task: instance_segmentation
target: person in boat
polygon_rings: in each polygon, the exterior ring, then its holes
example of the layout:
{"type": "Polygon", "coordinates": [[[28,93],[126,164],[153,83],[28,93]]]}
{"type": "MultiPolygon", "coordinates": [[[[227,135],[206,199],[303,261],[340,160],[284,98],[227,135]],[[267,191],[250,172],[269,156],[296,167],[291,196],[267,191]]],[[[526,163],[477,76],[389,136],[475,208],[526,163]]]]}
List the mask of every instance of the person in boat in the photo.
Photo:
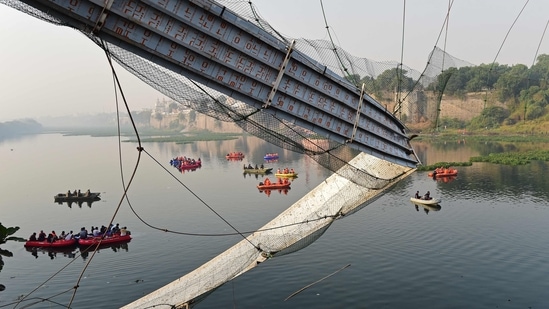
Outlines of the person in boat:
{"type": "Polygon", "coordinates": [[[120,231],[119,223],[115,223],[117,224],[111,229],[111,234],[113,235],[119,233],[120,231]]]}
{"type": "Polygon", "coordinates": [[[91,195],[90,189],[88,189],[85,194],[84,196],[87,197],[91,195]]]}
{"type": "Polygon", "coordinates": [[[88,233],[86,229],[84,228],[86,227],[82,227],[80,232],[79,233],[79,239],[86,239],[88,235],[88,233]]]}
{"type": "Polygon", "coordinates": [[[92,234],[94,237],[98,237],[102,235],[101,234],[99,228],[100,227],[95,227],[92,232],[92,234]]]}
{"type": "Polygon", "coordinates": [[[294,174],[295,172],[293,168],[291,168],[290,171],[290,173],[294,174]]]}
{"type": "Polygon", "coordinates": [[[427,191],[423,198],[425,200],[429,200],[431,199],[430,195],[430,191],[427,191]]]}
{"type": "Polygon", "coordinates": [[[46,239],[47,242],[49,243],[53,243],[55,240],[54,235],[51,233],[49,233],[46,239]]]}
{"type": "Polygon", "coordinates": [[[421,197],[418,190],[417,192],[416,190],[415,196],[413,196],[417,199],[421,199],[421,197]]]}
{"type": "Polygon", "coordinates": [[[260,166],[261,169],[264,169],[264,165],[262,163],[260,166]]]}
{"type": "Polygon", "coordinates": [[[127,232],[127,227],[125,226],[121,228],[120,231],[120,236],[126,236],[128,231],[127,232]]]}
{"type": "Polygon", "coordinates": [[[37,239],[36,232],[33,232],[33,233],[29,238],[28,240],[31,241],[37,241],[37,239]]]}
{"type": "Polygon", "coordinates": [[[270,185],[271,183],[270,179],[269,178],[265,178],[264,183],[264,185],[270,185]]]}
{"type": "Polygon", "coordinates": [[[77,193],[77,197],[80,197],[81,195],[81,193],[80,188],[77,193]]]}
{"type": "Polygon", "coordinates": [[[432,174],[432,177],[435,178],[436,178],[437,173],[437,169],[435,169],[432,174]]]}
{"type": "Polygon", "coordinates": [[[277,171],[278,174],[282,173],[281,172],[280,168],[278,168],[277,171]]]}
{"type": "Polygon", "coordinates": [[[60,235],[58,237],[59,240],[61,240],[65,239],[66,235],[65,231],[62,231],[60,235]]]}
{"type": "Polygon", "coordinates": [[[256,163],[255,165],[255,169],[258,169],[258,165],[256,163]]]}
{"type": "Polygon", "coordinates": [[[45,231],[41,230],[38,236],[37,240],[40,241],[44,241],[46,240],[46,236],[48,236],[43,232],[45,231]]]}
{"type": "Polygon", "coordinates": [[[64,239],[66,240],[70,240],[74,238],[74,235],[72,230],[68,233],[67,233],[64,239]]]}
{"type": "Polygon", "coordinates": [[[66,195],[67,197],[71,197],[71,192],[72,191],[68,190],[66,195]]]}
{"type": "Polygon", "coordinates": [[[252,165],[250,164],[248,164],[248,169],[253,169],[252,165]]]}

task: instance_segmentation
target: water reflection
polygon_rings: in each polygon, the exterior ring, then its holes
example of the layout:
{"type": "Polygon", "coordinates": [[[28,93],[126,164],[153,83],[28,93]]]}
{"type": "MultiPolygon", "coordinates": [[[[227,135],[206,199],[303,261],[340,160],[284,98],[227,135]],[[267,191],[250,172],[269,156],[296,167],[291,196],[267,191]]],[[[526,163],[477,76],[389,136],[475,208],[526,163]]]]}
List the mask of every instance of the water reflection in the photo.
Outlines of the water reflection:
{"type": "Polygon", "coordinates": [[[281,194],[287,195],[290,189],[292,188],[284,188],[286,189],[269,190],[259,190],[259,193],[266,193],[264,194],[268,196],[266,197],[270,197],[270,196],[273,191],[277,191],[280,195],[281,194]]]}
{"type": "Polygon", "coordinates": [[[456,176],[447,176],[445,177],[432,177],[433,180],[437,182],[444,183],[448,183],[453,181],[458,177],[456,176]]]}
{"type": "Polygon", "coordinates": [[[72,208],[73,204],[77,205],[80,208],[82,208],[82,205],[86,204],[90,209],[92,205],[92,203],[99,200],[76,201],[62,201],[58,200],[54,202],[60,205],[67,204],[68,208],[72,208]]]}
{"type": "Polygon", "coordinates": [[[46,255],[52,260],[58,257],[75,258],[78,252],[77,250],[78,248],[75,244],[75,246],[60,248],[50,248],[52,247],[47,248],[35,247],[25,247],[26,251],[31,253],[36,259],[41,255],[46,255]]]}
{"type": "MultiPolygon", "coordinates": [[[[77,245],[69,247],[57,248],[47,247],[49,248],[39,247],[25,247],[25,250],[37,259],[41,256],[46,256],[52,260],[58,258],[75,258],[79,253],[83,260],[87,259],[90,253],[94,251],[95,246],[84,247],[77,245]]],[[[102,250],[107,250],[115,252],[129,252],[129,241],[122,243],[108,244],[100,245],[97,249],[99,253],[102,250]]]]}
{"type": "Polygon", "coordinates": [[[431,211],[440,211],[442,207],[441,208],[440,204],[432,205],[428,205],[413,203],[417,212],[421,211],[420,210],[421,207],[424,211],[426,215],[427,214],[431,211]]]}

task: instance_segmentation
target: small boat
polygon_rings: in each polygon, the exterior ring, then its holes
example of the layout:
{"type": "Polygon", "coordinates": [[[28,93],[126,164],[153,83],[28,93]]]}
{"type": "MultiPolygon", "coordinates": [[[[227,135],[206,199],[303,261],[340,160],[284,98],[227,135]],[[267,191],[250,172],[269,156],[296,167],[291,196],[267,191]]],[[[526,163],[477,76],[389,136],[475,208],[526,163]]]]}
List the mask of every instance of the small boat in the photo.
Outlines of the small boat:
{"type": "Polygon", "coordinates": [[[242,159],[246,156],[241,152],[232,152],[226,155],[226,159],[242,159]]]}
{"type": "Polygon", "coordinates": [[[411,202],[423,205],[438,205],[441,201],[441,199],[433,198],[427,200],[423,199],[420,198],[420,199],[412,197],[411,199],[410,197],[411,202]]]}
{"type": "Polygon", "coordinates": [[[264,160],[277,160],[279,157],[278,153],[269,153],[264,156],[264,160]]]}
{"type": "Polygon", "coordinates": [[[76,194],[68,192],[66,193],[58,193],[58,194],[54,196],[54,202],[75,202],[96,201],[100,200],[100,193],[98,192],[89,192],[89,189],[88,191],[84,193],[76,192],[76,194]]]}
{"type": "Polygon", "coordinates": [[[201,162],[200,158],[197,160],[185,157],[178,157],[170,160],[170,164],[180,170],[196,169],[197,168],[201,167],[201,162]]]}
{"type": "Polygon", "coordinates": [[[195,169],[201,167],[201,161],[197,161],[193,164],[194,163],[187,163],[179,165],[177,168],[181,170],[186,169],[184,170],[191,169],[195,169]]]}
{"type": "Polygon", "coordinates": [[[289,189],[291,184],[290,182],[284,183],[273,183],[267,184],[267,185],[262,182],[256,187],[260,190],[266,190],[285,189],[289,189]]]}
{"type": "Polygon", "coordinates": [[[273,168],[250,168],[244,168],[244,173],[264,174],[268,174],[271,173],[273,168]]]}
{"type": "Polygon", "coordinates": [[[51,243],[45,240],[43,241],[26,241],[24,246],[27,247],[51,248],[64,248],[72,246],[74,246],[78,243],[76,239],[71,239],[69,240],[57,240],[51,243]]]}
{"type": "Polygon", "coordinates": [[[428,174],[429,177],[437,177],[435,178],[442,177],[446,177],[455,176],[459,173],[458,172],[456,169],[448,168],[436,168],[435,171],[428,174]]]}
{"type": "Polygon", "coordinates": [[[298,175],[298,173],[294,172],[293,173],[289,172],[290,173],[275,173],[276,178],[277,177],[286,178],[296,178],[298,175]]]}
{"type": "Polygon", "coordinates": [[[87,246],[96,245],[100,243],[102,245],[106,245],[119,243],[128,242],[131,240],[131,235],[127,234],[123,236],[117,234],[112,236],[98,237],[88,236],[87,238],[83,239],[78,239],[78,244],[82,246],[87,246]]]}

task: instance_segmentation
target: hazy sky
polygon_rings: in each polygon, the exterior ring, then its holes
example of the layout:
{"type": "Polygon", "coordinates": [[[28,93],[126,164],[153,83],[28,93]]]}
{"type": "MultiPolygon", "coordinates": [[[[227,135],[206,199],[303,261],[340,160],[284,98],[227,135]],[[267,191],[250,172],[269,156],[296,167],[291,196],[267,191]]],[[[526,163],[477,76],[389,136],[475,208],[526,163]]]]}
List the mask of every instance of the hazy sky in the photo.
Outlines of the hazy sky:
{"type": "MultiPolygon", "coordinates": [[[[80,113],[115,112],[115,103],[112,77],[103,51],[76,30],[52,25],[0,4],[0,121],[80,113]]],[[[403,57],[403,63],[420,71],[426,66],[428,54],[434,46],[444,21],[449,3],[443,0],[322,0],[328,24],[337,43],[353,55],[379,61],[399,61],[403,57]],[[404,47],[402,42],[404,30],[404,47]],[[403,28],[404,11],[405,23],[403,28]]],[[[540,43],[539,54],[549,54],[549,33],[541,40],[549,17],[549,0],[455,0],[451,10],[447,37],[440,40],[438,46],[457,58],[476,64],[497,62],[511,65],[519,63],[531,66],[540,43]],[[499,50],[507,33],[526,3],[524,10],[514,26],[498,55],[499,50]]],[[[314,39],[328,39],[320,0],[253,0],[261,16],[280,32],[291,37],[314,39]]],[[[164,96],[117,66],[124,92],[132,110],[153,107],[158,99],[162,100],[164,96]]]]}

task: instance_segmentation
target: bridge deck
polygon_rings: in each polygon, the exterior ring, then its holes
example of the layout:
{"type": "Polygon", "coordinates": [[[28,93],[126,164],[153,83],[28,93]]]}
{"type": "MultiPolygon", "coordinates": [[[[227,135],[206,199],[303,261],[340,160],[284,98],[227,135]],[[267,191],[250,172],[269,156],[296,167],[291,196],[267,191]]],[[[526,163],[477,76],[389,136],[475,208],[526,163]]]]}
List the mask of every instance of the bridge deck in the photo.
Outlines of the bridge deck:
{"type": "Polygon", "coordinates": [[[48,1],[20,0],[27,4],[60,19],[67,25],[89,33],[175,72],[252,106],[338,142],[347,143],[353,148],[391,162],[414,168],[418,162],[402,124],[375,100],[335,73],[303,54],[293,50],[292,43],[281,40],[215,2],[207,0],[146,0],[142,1],[122,0],[64,0],[48,1]]]}

